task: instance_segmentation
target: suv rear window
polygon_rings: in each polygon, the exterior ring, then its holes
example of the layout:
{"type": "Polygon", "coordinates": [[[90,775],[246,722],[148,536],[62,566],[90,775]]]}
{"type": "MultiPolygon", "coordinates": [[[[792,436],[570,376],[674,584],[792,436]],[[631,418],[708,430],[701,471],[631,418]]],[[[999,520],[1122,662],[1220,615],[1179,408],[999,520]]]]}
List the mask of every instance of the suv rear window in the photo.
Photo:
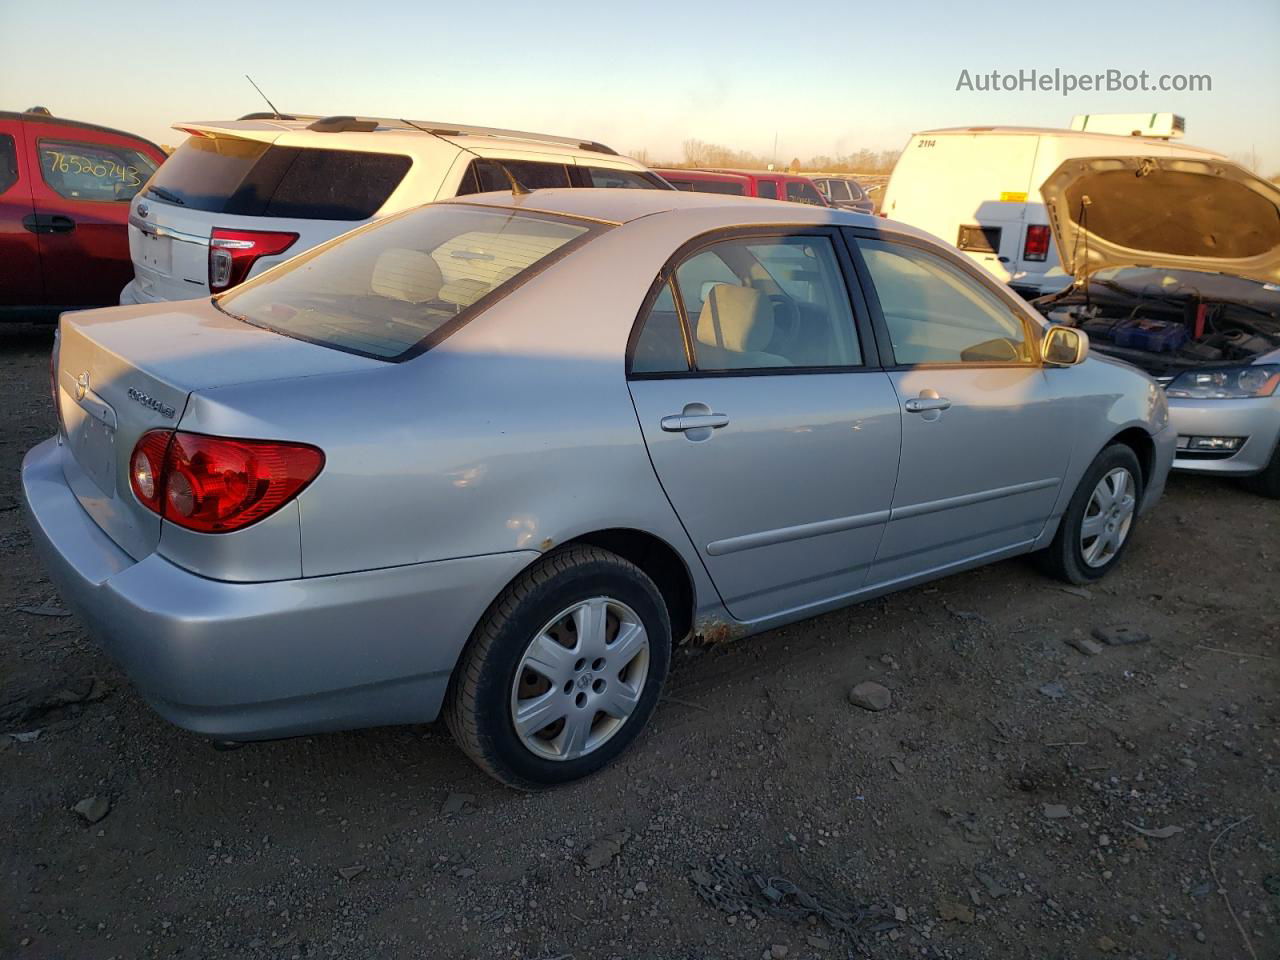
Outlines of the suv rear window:
{"type": "Polygon", "coordinates": [[[606,227],[565,217],[462,204],[439,204],[418,208],[380,221],[332,244],[323,245],[214,300],[219,309],[246,322],[286,335],[343,351],[386,360],[404,360],[434,345],[537,271],[606,227]]]}
{"type": "Polygon", "coordinates": [[[204,211],[234,215],[354,221],[372,217],[404,178],[413,161],[404,155],[312,148],[284,147],[233,137],[190,137],[160,168],[146,187],[147,197],[204,211]]]}

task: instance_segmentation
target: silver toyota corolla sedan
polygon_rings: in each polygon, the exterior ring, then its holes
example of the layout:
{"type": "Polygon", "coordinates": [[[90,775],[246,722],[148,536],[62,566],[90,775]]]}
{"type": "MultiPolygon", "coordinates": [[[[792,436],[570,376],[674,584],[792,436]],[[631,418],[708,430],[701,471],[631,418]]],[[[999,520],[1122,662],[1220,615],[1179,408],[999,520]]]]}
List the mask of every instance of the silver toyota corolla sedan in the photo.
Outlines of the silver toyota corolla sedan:
{"type": "Polygon", "coordinates": [[[663,191],[544,190],[474,197],[413,209],[325,244],[212,301],[168,303],[65,314],[52,369],[59,433],[27,453],[23,466],[25,500],[35,540],[62,594],[159,713],[184,728],[229,741],[445,718],[463,749],[497,779],[529,789],[574,779],[603,766],[633,741],[655,708],[676,640],[743,636],[1005,557],[1036,552],[1049,572],[1079,584],[1100,578],[1120,559],[1138,515],[1160,496],[1175,449],[1163,391],[1134,367],[1087,355],[1087,335],[1046,321],[955,252],[911,228],[829,208],[663,191]]]}

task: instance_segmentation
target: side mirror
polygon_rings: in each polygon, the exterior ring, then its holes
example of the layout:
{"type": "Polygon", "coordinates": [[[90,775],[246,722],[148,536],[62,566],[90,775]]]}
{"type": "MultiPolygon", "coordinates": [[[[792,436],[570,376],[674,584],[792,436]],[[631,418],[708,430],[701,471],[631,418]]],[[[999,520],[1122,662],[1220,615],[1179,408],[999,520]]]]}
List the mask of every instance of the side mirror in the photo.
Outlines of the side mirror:
{"type": "Polygon", "coordinates": [[[1043,363],[1049,366],[1062,367],[1076,365],[1082,362],[1088,354],[1089,340],[1085,332],[1076,328],[1055,325],[1051,325],[1046,332],[1041,343],[1041,355],[1043,363]]]}

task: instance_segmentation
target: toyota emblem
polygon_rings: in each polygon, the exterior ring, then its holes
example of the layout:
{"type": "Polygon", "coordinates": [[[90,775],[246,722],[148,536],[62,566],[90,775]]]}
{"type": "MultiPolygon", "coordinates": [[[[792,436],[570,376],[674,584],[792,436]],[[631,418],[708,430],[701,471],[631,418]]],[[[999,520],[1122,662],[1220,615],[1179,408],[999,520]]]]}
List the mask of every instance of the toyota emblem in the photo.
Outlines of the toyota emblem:
{"type": "Polygon", "coordinates": [[[136,210],[137,215],[142,218],[146,218],[149,213],[149,206],[144,202],[140,202],[137,207],[136,210]]]}

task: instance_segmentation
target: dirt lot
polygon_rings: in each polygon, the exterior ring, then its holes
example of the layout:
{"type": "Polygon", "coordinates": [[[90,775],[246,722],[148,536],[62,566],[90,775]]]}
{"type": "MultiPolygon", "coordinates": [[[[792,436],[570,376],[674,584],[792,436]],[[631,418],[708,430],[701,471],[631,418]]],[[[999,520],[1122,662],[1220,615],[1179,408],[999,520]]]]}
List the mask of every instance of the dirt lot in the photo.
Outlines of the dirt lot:
{"type": "Polygon", "coordinates": [[[1116,574],[1098,589],[1064,589],[1015,560],[718,649],[683,649],[652,729],[620,764],[584,784],[532,797],[501,788],[473,769],[439,727],[380,729],[219,751],[156,718],[71,617],[57,616],[59,601],[34,556],[17,501],[21,454],[53,429],[47,390],[48,329],[10,326],[0,336],[0,732],[0,778],[0,956],[8,958],[265,957],[421,958],[1012,957],[1274,958],[1280,955],[1280,507],[1227,485],[1177,477],[1116,574]],[[1086,654],[1065,642],[1117,623],[1139,627],[1151,640],[1086,654]],[[893,691],[890,709],[873,713],[849,704],[849,687],[870,678],[893,691]],[[72,807],[95,796],[110,812],[92,825],[72,807]]]}

